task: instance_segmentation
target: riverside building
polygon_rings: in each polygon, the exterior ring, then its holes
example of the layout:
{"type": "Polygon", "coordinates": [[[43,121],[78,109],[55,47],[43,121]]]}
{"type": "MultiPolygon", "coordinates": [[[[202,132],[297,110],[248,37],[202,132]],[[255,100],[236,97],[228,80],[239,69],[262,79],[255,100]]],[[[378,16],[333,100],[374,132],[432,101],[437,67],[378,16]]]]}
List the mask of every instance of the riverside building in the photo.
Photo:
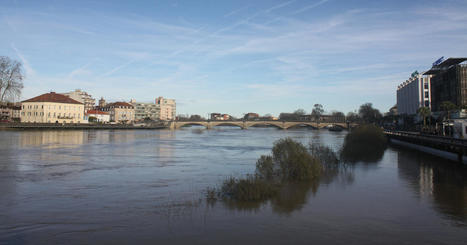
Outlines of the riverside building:
{"type": "Polygon", "coordinates": [[[465,108],[467,105],[467,64],[466,62],[467,58],[449,58],[445,60],[441,58],[433,64],[432,68],[423,74],[432,76],[431,83],[432,111],[437,112],[442,111],[441,103],[445,101],[449,101],[456,105],[459,108],[465,108]]]}
{"type": "Polygon", "coordinates": [[[21,102],[21,113],[20,118],[21,122],[36,123],[88,123],[84,118],[84,104],[64,95],[51,92],[21,102]]]}
{"type": "Polygon", "coordinates": [[[8,103],[4,102],[6,103],[0,103],[0,122],[16,122],[20,121],[21,106],[20,103],[8,103]]]}
{"type": "Polygon", "coordinates": [[[160,110],[159,120],[175,120],[176,116],[176,103],[174,99],[167,99],[163,97],[159,97],[155,99],[155,104],[159,106],[160,110]]]}
{"type": "Polygon", "coordinates": [[[145,119],[158,120],[156,121],[174,120],[176,112],[176,103],[174,99],[168,99],[161,97],[155,98],[155,103],[150,103],[136,102],[135,100],[131,100],[131,104],[135,107],[135,121],[141,121],[145,119]]]}
{"type": "Polygon", "coordinates": [[[97,110],[88,110],[85,114],[89,122],[93,122],[106,123],[110,122],[110,115],[108,112],[97,110]]]}
{"type": "Polygon", "coordinates": [[[137,102],[133,100],[131,102],[135,109],[135,121],[141,121],[148,118],[151,120],[159,120],[160,116],[160,107],[158,104],[152,103],[147,103],[137,102]]]}
{"type": "Polygon", "coordinates": [[[417,114],[419,107],[427,107],[431,108],[431,84],[430,86],[431,75],[422,75],[415,71],[408,80],[398,86],[397,91],[397,110],[398,114],[403,114],[410,115],[417,114]]]}
{"type": "Polygon", "coordinates": [[[134,106],[128,103],[124,102],[113,102],[115,103],[111,103],[104,105],[106,106],[99,109],[102,111],[109,112],[110,116],[110,120],[111,122],[122,123],[127,124],[125,123],[130,123],[134,122],[135,118],[135,113],[134,106]]]}
{"type": "Polygon", "coordinates": [[[81,89],[76,89],[76,90],[71,92],[63,93],[62,94],[71,98],[79,102],[83,103],[84,107],[84,113],[85,113],[89,110],[90,110],[94,109],[95,103],[96,100],[90,95],[84,91],[80,90],[81,89]]]}

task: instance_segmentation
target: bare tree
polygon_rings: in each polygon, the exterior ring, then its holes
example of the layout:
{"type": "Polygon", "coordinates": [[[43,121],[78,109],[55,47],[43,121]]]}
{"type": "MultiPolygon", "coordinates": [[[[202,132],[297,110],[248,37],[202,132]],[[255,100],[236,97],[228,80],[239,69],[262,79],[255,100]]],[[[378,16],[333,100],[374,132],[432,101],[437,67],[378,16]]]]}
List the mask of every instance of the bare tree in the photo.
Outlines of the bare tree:
{"type": "Polygon", "coordinates": [[[3,102],[9,99],[15,100],[14,99],[20,96],[23,86],[23,82],[22,82],[24,78],[22,65],[19,61],[13,60],[8,57],[4,56],[0,56],[0,102],[3,102]]]}

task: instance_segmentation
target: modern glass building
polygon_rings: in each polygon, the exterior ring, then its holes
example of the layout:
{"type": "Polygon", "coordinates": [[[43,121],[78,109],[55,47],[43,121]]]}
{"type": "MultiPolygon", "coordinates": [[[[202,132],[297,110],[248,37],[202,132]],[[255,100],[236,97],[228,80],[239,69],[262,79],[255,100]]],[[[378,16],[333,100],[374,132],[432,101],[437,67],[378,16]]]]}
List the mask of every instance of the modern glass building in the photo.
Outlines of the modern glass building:
{"type": "Polygon", "coordinates": [[[438,111],[442,111],[441,103],[445,101],[449,101],[456,105],[459,108],[463,108],[467,106],[467,65],[465,62],[467,58],[449,58],[441,62],[434,63],[432,68],[423,74],[428,75],[432,75],[431,84],[432,111],[436,112],[438,111]]]}

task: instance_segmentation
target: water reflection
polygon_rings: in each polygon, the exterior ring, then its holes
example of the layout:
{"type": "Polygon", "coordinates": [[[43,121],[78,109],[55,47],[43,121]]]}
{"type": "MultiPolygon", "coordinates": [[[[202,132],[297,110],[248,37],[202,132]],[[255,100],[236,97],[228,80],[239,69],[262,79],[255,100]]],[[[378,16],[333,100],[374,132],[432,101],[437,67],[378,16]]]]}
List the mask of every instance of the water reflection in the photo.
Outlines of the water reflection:
{"type": "Polygon", "coordinates": [[[85,131],[32,131],[20,134],[20,147],[29,147],[33,146],[40,147],[48,149],[60,148],[69,147],[75,147],[84,143],[85,131]]]}
{"type": "Polygon", "coordinates": [[[408,182],[410,188],[414,190],[415,194],[420,198],[431,200],[435,209],[450,219],[460,221],[465,223],[467,220],[467,168],[458,164],[424,154],[405,150],[400,148],[397,154],[398,162],[398,170],[400,178],[408,182]]]}
{"type": "Polygon", "coordinates": [[[375,164],[353,164],[330,169],[316,182],[285,185],[278,197],[267,202],[251,203],[229,203],[219,202],[212,206],[205,207],[203,190],[220,183],[229,176],[243,176],[254,171],[257,158],[270,152],[272,144],[277,138],[292,137],[307,144],[311,141],[340,149],[345,133],[310,130],[280,130],[265,128],[246,130],[222,128],[207,131],[203,128],[172,131],[119,130],[111,131],[0,131],[0,244],[90,244],[152,244],[156,241],[165,244],[183,244],[256,243],[260,241],[270,244],[338,243],[365,244],[463,244],[467,239],[466,227],[467,219],[466,170],[440,160],[401,149],[388,148],[382,160],[375,164]]]}
{"type": "MultiPolygon", "coordinates": [[[[342,165],[326,169],[318,180],[290,183],[286,184],[280,188],[278,195],[269,200],[253,202],[238,201],[232,200],[222,200],[226,207],[232,210],[258,212],[264,205],[270,205],[274,213],[285,215],[290,215],[292,212],[301,210],[309,202],[311,197],[316,196],[321,185],[328,185],[334,182],[336,182],[341,185],[351,185],[354,181],[353,166],[346,166],[342,165]]],[[[209,203],[212,205],[216,203],[215,201],[209,203]]]]}

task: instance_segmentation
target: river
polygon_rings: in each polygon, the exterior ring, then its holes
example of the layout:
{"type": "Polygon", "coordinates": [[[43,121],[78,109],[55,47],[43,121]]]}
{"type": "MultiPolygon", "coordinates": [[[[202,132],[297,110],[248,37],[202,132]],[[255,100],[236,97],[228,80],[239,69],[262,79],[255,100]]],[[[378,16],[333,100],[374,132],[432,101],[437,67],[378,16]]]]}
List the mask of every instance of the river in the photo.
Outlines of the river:
{"type": "Polygon", "coordinates": [[[291,137],[305,143],[319,143],[339,149],[347,132],[332,132],[306,129],[280,130],[273,128],[251,128],[245,131],[234,127],[220,127],[209,131],[197,126],[174,131],[164,130],[0,131],[0,244],[283,244],[464,244],[467,240],[467,168],[429,155],[391,146],[386,150],[382,159],[372,163],[358,163],[347,166],[334,175],[323,179],[318,183],[292,185],[275,200],[259,203],[206,202],[206,188],[218,186],[229,176],[240,177],[254,172],[256,159],[263,154],[269,154],[274,141],[284,137],[291,137]]]}

